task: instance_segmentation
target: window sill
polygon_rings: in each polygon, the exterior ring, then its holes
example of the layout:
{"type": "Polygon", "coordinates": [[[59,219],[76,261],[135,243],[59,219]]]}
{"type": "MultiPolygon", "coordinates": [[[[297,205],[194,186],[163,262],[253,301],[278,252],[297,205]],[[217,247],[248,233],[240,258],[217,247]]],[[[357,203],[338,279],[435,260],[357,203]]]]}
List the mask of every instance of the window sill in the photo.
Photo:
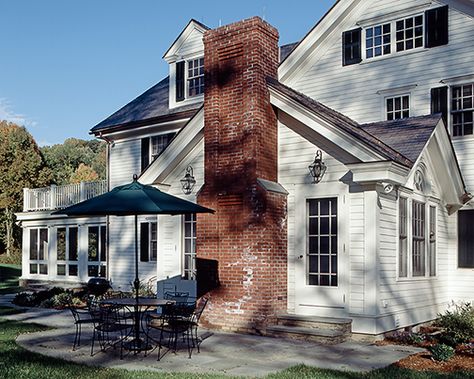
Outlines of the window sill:
{"type": "Polygon", "coordinates": [[[412,282],[429,281],[438,280],[438,276],[429,276],[431,277],[425,276],[415,277],[401,278],[397,278],[396,281],[397,283],[412,282]]]}
{"type": "Polygon", "coordinates": [[[453,142],[462,141],[470,141],[474,140],[474,134],[470,134],[468,135],[458,136],[454,136],[450,135],[453,142]]]}

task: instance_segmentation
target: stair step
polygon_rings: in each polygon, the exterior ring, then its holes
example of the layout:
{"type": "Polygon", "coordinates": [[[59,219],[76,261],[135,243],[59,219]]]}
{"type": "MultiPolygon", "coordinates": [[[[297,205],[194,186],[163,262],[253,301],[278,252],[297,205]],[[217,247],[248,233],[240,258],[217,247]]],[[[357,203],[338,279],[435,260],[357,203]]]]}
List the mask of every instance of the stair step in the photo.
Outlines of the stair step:
{"type": "Polygon", "coordinates": [[[327,317],[311,316],[307,316],[288,314],[284,314],[277,316],[277,324],[281,326],[293,327],[310,328],[320,329],[337,330],[343,333],[351,333],[352,329],[352,320],[348,318],[335,318],[327,317]]]}
{"type": "Polygon", "coordinates": [[[312,322],[316,323],[339,324],[351,324],[353,319],[347,318],[338,318],[326,317],[314,316],[310,316],[291,314],[280,314],[276,317],[280,320],[294,320],[312,322]]]}
{"type": "Polygon", "coordinates": [[[310,341],[327,344],[335,344],[343,342],[351,335],[339,330],[313,328],[278,325],[269,325],[266,329],[266,336],[281,337],[310,341]]]}

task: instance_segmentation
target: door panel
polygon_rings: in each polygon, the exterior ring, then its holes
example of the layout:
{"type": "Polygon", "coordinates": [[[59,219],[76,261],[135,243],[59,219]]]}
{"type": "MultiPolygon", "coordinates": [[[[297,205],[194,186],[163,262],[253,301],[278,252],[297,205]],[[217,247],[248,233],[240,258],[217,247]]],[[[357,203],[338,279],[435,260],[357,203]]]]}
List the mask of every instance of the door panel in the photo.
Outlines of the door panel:
{"type": "Polygon", "coordinates": [[[343,196],[319,197],[299,196],[299,201],[296,207],[295,218],[295,227],[299,234],[295,241],[295,253],[296,257],[295,272],[295,288],[296,312],[304,314],[324,315],[328,311],[330,316],[331,309],[345,309],[345,293],[344,289],[347,274],[344,270],[344,265],[345,229],[341,223],[344,206],[344,202],[340,200],[343,196]]]}

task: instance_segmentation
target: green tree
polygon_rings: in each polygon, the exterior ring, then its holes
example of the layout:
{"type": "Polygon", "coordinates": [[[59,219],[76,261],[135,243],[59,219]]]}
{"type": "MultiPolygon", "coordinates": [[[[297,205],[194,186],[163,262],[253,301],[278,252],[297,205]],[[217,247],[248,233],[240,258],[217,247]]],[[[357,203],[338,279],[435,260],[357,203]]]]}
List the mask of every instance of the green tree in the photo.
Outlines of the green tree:
{"type": "Polygon", "coordinates": [[[69,182],[72,183],[79,183],[82,181],[94,181],[98,180],[99,176],[95,170],[91,167],[84,164],[85,163],[80,163],[78,167],[75,171],[71,176],[69,182]]]}
{"type": "Polygon", "coordinates": [[[16,226],[14,213],[22,210],[23,194],[23,188],[27,188],[42,187],[49,184],[51,177],[51,171],[46,167],[45,162],[39,148],[33,138],[24,127],[5,121],[0,121],[0,210],[2,214],[2,221],[4,233],[0,236],[6,248],[7,255],[11,254],[12,250],[15,246],[14,238],[16,226]]]}
{"type": "Polygon", "coordinates": [[[97,173],[101,179],[105,179],[105,143],[101,142],[97,140],[87,141],[75,138],[69,138],[62,144],[42,147],[41,150],[44,155],[47,164],[51,169],[53,173],[53,182],[58,185],[61,185],[70,183],[70,179],[81,163],[93,168],[97,173]]]}

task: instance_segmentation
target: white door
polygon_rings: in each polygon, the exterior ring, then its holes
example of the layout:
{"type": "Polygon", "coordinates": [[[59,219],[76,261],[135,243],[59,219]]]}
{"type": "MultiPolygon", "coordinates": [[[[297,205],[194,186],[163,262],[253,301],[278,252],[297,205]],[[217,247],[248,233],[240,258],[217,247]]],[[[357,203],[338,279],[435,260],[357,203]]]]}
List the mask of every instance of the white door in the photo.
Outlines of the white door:
{"type": "Polygon", "coordinates": [[[346,302],[345,293],[346,281],[348,273],[345,269],[345,232],[348,220],[344,218],[344,195],[327,196],[300,196],[297,205],[295,215],[295,225],[298,236],[295,240],[295,296],[297,313],[332,316],[340,315],[344,310],[346,302]]]}
{"type": "Polygon", "coordinates": [[[163,215],[158,216],[158,246],[157,269],[157,276],[158,280],[164,279],[168,277],[181,276],[182,272],[181,267],[182,267],[181,260],[182,218],[180,215],[173,216],[163,215]]]}

